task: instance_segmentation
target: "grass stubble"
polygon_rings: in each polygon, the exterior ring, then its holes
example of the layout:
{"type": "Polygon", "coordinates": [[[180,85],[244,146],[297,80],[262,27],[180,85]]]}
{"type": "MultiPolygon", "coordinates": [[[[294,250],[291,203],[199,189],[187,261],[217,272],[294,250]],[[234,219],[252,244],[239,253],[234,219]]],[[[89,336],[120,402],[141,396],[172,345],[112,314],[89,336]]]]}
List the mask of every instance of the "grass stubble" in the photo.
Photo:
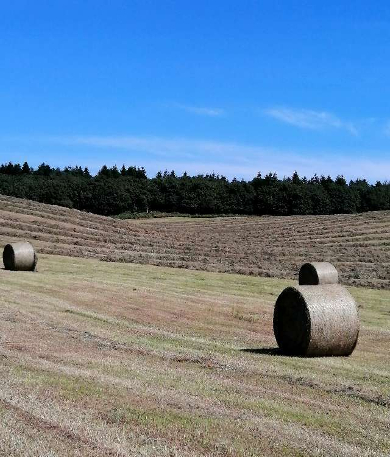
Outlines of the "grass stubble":
{"type": "Polygon", "coordinates": [[[130,264],[106,263],[90,259],[40,255],[39,273],[0,271],[1,308],[0,315],[0,455],[27,456],[143,456],[307,456],[337,455],[384,456],[390,453],[390,291],[356,288],[349,289],[359,304],[362,323],[358,346],[350,358],[311,358],[284,357],[277,354],[272,329],[273,307],[278,293],[292,281],[130,264]]]}

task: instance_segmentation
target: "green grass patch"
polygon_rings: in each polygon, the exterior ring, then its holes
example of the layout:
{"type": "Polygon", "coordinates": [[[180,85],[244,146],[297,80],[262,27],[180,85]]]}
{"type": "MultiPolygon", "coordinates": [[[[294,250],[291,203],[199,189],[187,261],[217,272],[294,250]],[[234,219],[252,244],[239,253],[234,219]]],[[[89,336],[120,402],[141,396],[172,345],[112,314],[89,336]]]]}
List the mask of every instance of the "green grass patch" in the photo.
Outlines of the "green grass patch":
{"type": "Polygon", "coordinates": [[[35,388],[52,389],[63,398],[67,400],[76,401],[86,398],[92,398],[101,399],[109,396],[106,388],[101,384],[91,380],[75,376],[75,377],[67,375],[63,373],[56,373],[41,369],[19,365],[12,368],[12,371],[23,384],[28,385],[35,388]]]}

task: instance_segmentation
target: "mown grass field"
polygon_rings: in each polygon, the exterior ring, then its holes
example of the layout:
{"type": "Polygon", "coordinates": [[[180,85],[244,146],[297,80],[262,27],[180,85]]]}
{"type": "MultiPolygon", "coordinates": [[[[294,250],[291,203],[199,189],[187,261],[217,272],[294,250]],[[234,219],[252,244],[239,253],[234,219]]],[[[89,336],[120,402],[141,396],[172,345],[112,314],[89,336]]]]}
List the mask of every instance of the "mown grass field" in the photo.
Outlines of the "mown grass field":
{"type": "Polygon", "coordinates": [[[124,221],[73,210],[0,195],[0,220],[4,221],[0,226],[0,243],[6,243],[16,238],[30,240],[41,253],[97,258],[104,260],[167,266],[189,269],[235,273],[255,276],[294,279],[301,265],[308,261],[329,261],[335,264],[340,273],[341,282],[348,285],[390,289],[390,211],[386,211],[347,215],[272,217],[240,217],[197,219],[185,218],[134,220],[124,221]]]}
{"type": "Polygon", "coordinates": [[[131,264],[108,263],[95,260],[40,254],[37,273],[0,271],[0,455],[15,456],[358,456],[390,456],[390,291],[350,288],[359,304],[362,323],[358,346],[350,358],[293,358],[277,355],[272,329],[273,304],[280,291],[293,281],[131,264]]]}

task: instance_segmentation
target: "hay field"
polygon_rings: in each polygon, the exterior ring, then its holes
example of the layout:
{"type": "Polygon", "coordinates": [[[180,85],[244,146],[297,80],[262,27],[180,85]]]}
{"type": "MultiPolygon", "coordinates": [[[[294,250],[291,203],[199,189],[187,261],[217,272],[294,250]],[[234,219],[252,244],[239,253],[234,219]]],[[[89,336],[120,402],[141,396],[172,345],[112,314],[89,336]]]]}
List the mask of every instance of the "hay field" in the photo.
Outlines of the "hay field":
{"type": "Polygon", "coordinates": [[[281,356],[276,353],[272,327],[273,305],[278,294],[291,281],[132,264],[106,263],[97,260],[41,255],[37,273],[0,271],[0,455],[27,456],[307,456],[388,456],[390,452],[390,291],[350,288],[359,303],[363,324],[357,348],[351,357],[306,359],[281,356]]]}
{"type": "Polygon", "coordinates": [[[390,212],[375,212],[353,215],[274,217],[250,217],[199,219],[176,218],[168,219],[122,221],[68,209],[0,195],[0,243],[5,243],[19,238],[29,240],[43,253],[97,258],[109,261],[119,261],[212,271],[236,273],[266,277],[295,278],[302,263],[308,261],[332,261],[341,272],[341,280],[344,284],[390,289],[390,212]]]}

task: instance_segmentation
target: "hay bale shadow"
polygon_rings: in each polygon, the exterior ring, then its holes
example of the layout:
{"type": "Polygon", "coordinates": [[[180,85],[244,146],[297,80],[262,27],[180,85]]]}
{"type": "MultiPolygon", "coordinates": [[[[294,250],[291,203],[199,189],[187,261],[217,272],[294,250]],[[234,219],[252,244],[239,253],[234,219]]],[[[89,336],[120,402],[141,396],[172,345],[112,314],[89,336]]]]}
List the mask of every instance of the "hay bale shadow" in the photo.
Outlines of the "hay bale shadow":
{"type": "Polygon", "coordinates": [[[269,347],[265,348],[247,348],[239,349],[240,352],[244,352],[249,353],[264,355],[281,356],[286,355],[279,349],[281,348],[272,348],[269,347]]]}
{"type": "Polygon", "coordinates": [[[268,347],[266,348],[247,348],[239,349],[240,352],[250,353],[255,354],[266,355],[286,357],[301,358],[319,358],[332,357],[334,356],[322,355],[313,355],[299,354],[288,352],[284,352],[279,348],[272,348],[268,347]]]}
{"type": "MultiPolygon", "coordinates": [[[[243,352],[264,355],[268,355],[275,356],[301,358],[312,358],[313,356],[302,354],[298,354],[290,352],[286,352],[282,351],[279,347],[273,348],[268,347],[266,348],[247,348],[239,349],[240,352],[243,352]]],[[[313,357],[317,357],[319,356],[315,356],[313,357]]]]}

